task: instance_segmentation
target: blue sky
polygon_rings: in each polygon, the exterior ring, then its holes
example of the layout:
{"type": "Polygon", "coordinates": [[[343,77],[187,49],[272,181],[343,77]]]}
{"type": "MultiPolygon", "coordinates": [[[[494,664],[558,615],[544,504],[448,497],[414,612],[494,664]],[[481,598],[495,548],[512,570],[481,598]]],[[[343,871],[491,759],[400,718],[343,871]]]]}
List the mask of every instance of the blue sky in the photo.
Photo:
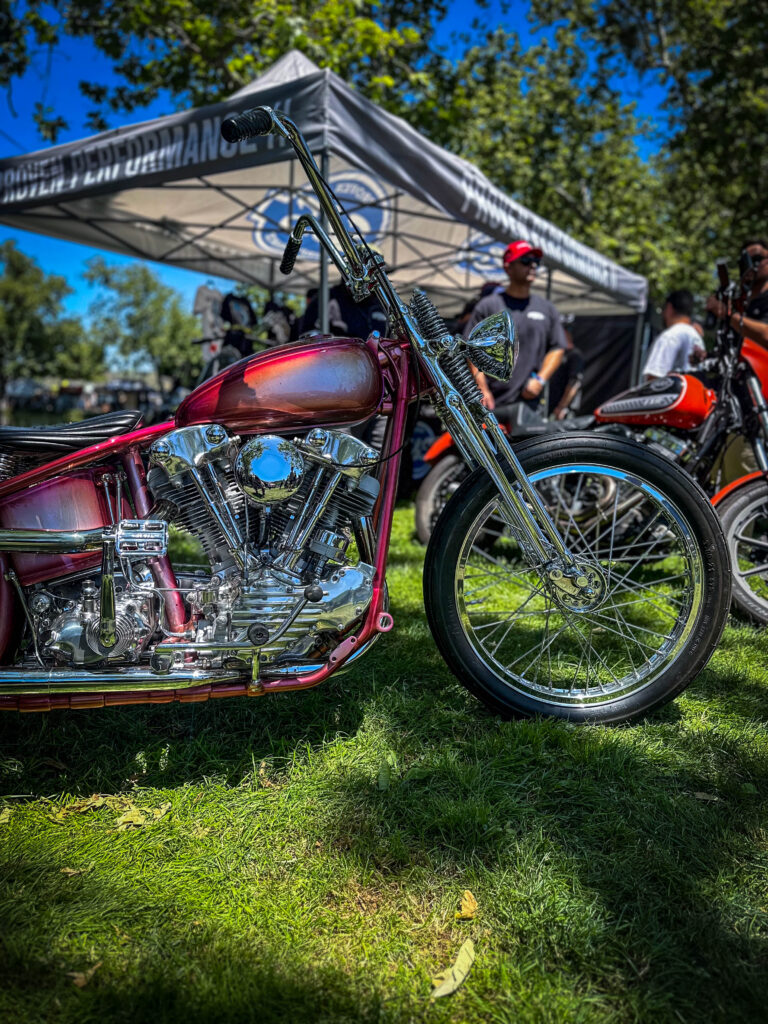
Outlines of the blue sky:
{"type": "MultiPolygon", "coordinates": [[[[64,142],[86,137],[91,133],[82,127],[90,103],[81,97],[76,83],[83,77],[109,84],[117,81],[108,59],[102,55],[85,39],[69,39],[49,56],[40,56],[36,63],[13,88],[11,110],[0,93],[0,156],[9,156],[45,148],[36,131],[32,116],[36,102],[52,107],[69,121],[71,127],[60,134],[59,141],[64,142]]],[[[74,291],[65,304],[70,312],[85,315],[95,292],[81,278],[86,260],[94,255],[103,255],[110,263],[133,263],[133,258],[0,226],[0,243],[12,237],[22,250],[36,259],[46,272],[64,275],[74,291]]],[[[506,29],[517,31],[524,43],[533,39],[526,18],[527,4],[513,0],[507,13],[503,12],[501,0],[491,0],[482,17],[490,30],[500,24],[506,29]]],[[[192,272],[159,264],[150,264],[163,281],[183,294],[190,310],[197,286],[210,278],[192,272]]],[[[453,0],[448,16],[438,29],[438,41],[450,49],[452,33],[465,29],[468,7],[462,0],[453,0]]],[[[111,125],[135,123],[172,112],[175,107],[171,98],[165,95],[135,114],[112,116],[111,125]]],[[[640,104],[641,113],[653,116],[655,91],[645,89],[640,104]]],[[[640,100],[639,89],[627,94],[627,99],[640,100]]],[[[230,289],[231,283],[223,280],[216,283],[225,291],[230,289]]]]}
{"type": "MultiPolygon", "coordinates": [[[[112,73],[110,62],[86,39],[71,39],[52,53],[49,67],[47,59],[42,57],[13,88],[12,99],[14,117],[6,107],[0,120],[0,154],[10,156],[45,148],[36,130],[32,117],[37,102],[52,107],[69,121],[71,127],[59,135],[58,143],[85,138],[92,133],[83,127],[86,114],[91,104],[82,97],[77,86],[78,81],[87,75],[90,80],[114,83],[118,78],[112,73]]],[[[69,312],[85,316],[96,290],[85,283],[81,276],[87,259],[99,255],[115,265],[136,262],[133,258],[29,232],[23,232],[0,225],[0,242],[13,238],[24,252],[36,259],[45,271],[64,276],[74,291],[65,304],[69,312]]],[[[210,278],[187,270],[151,263],[152,267],[166,284],[182,293],[190,312],[197,286],[210,278]]],[[[164,97],[134,115],[119,115],[112,124],[134,123],[167,114],[176,108],[170,98],[164,97]]],[[[215,282],[225,291],[231,290],[232,283],[223,280],[215,282]]]]}

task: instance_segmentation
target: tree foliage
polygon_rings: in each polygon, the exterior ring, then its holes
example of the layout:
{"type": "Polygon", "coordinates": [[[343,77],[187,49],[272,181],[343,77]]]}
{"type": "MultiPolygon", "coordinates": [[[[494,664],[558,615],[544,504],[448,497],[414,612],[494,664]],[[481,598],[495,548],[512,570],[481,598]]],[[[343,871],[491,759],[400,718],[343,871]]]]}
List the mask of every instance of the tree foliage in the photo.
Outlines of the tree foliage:
{"type": "Polygon", "coordinates": [[[594,74],[572,31],[561,27],[553,36],[524,51],[517,38],[499,30],[468,51],[457,66],[457,81],[445,143],[481,168],[500,187],[565,230],[626,265],[647,270],[658,258],[657,235],[663,197],[659,180],[638,152],[637,139],[646,130],[634,111],[602,77],[594,74]]]}
{"type": "Polygon", "coordinates": [[[78,318],[64,316],[63,300],[72,290],[62,276],[46,274],[36,262],[18,249],[12,240],[0,244],[0,402],[4,408],[7,383],[14,378],[43,375],[94,378],[104,371],[104,354],[102,345],[88,334],[78,318]]]}
{"type": "Polygon", "coordinates": [[[85,279],[101,289],[98,299],[91,305],[92,333],[106,345],[115,345],[130,367],[137,369],[148,362],[159,376],[168,376],[184,384],[192,381],[202,365],[200,348],[192,343],[201,334],[197,319],[184,311],[180,294],[162,282],[149,267],[141,263],[119,266],[110,265],[99,256],[88,261],[85,279]]]}
{"type": "MultiPolygon", "coordinates": [[[[485,6],[481,0],[466,8],[467,24],[451,61],[435,45],[435,27],[447,10],[448,0],[226,0],[215,5],[191,0],[53,0],[56,18],[46,18],[42,0],[30,0],[20,9],[0,0],[9,40],[0,85],[9,83],[27,68],[33,47],[54,46],[63,35],[88,37],[112,63],[119,85],[83,80],[79,87],[92,102],[88,125],[99,129],[167,93],[178,108],[222,99],[250,81],[292,47],[300,48],[320,66],[331,68],[372,99],[407,119],[432,139],[475,162],[494,181],[526,205],[622,263],[649,276],[657,290],[684,284],[705,287],[713,257],[735,249],[743,236],[763,227],[762,196],[768,183],[768,71],[764,69],[768,24],[745,0],[532,0],[532,17],[549,31],[526,50],[514,35],[470,21],[485,6]],[[627,76],[664,88],[663,124],[656,136],[656,154],[644,159],[637,141],[650,131],[623,96],[627,76]]],[[[38,107],[37,120],[45,137],[54,139],[64,123],[60,114],[38,107]]]]}
{"type": "MultiPolygon", "coordinates": [[[[222,99],[248,83],[289,49],[299,48],[320,65],[333,69],[377,102],[384,102],[392,109],[404,110],[423,85],[419,66],[429,55],[433,24],[445,14],[446,0],[223,0],[213,5],[202,0],[53,0],[59,16],[55,22],[44,19],[42,0],[28,0],[25,11],[15,18],[9,15],[8,30],[12,40],[10,64],[2,84],[27,69],[31,46],[54,46],[63,35],[88,37],[111,62],[121,81],[115,88],[85,79],[80,82],[81,92],[94,103],[88,122],[95,129],[106,128],[108,115],[141,108],[168,90],[177,106],[200,105],[222,99]]],[[[62,126],[41,109],[36,114],[41,133],[53,139],[62,126]]]]}
{"type": "Polygon", "coordinates": [[[639,77],[641,88],[651,85],[662,88],[662,109],[667,119],[660,132],[657,171],[672,200],[671,218],[694,252],[703,248],[713,256],[736,252],[744,237],[766,231],[765,195],[768,184],[768,69],[764,58],[768,48],[768,20],[763,9],[749,0],[566,0],[530,0],[534,16],[546,26],[564,20],[597,58],[599,73],[606,79],[632,74],[639,77]]]}

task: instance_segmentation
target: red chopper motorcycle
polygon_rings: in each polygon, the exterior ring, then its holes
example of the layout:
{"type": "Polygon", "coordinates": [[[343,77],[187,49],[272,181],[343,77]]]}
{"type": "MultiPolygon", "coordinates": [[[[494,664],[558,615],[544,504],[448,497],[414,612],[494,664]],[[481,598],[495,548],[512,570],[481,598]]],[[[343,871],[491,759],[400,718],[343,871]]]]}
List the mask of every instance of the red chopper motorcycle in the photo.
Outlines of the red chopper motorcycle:
{"type": "Polygon", "coordinates": [[[316,338],[242,359],[196,389],[181,403],[174,421],[142,429],[137,414],[121,413],[51,429],[2,428],[0,439],[0,707],[21,710],[89,707],[274,693],[309,688],[360,657],[391,625],[385,574],[407,408],[423,394],[437,409],[473,471],[440,517],[425,558],[424,591],[428,622],[443,657],[462,683],[497,713],[547,714],[579,721],[617,722],[648,711],[677,695],[706,663],[724,627],[730,593],[727,553],[716,514],[692,479],[656,453],[625,439],[581,434],[530,441],[513,452],[495,417],[484,409],[466,359],[501,379],[511,372],[515,350],[512,320],[505,312],[480,323],[467,341],[451,336],[427,297],[417,290],[408,306],[396,295],[379,255],[366,246],[325,181],[295,124],[279,112],[263,106],[225,119],[221,133],[232,143],[276,131],[290,142],[319,199],[335,240],[314,217],[301,215],[288,239],[281,269],[290,274],[307,227],[314,231],[358,300],[374,294],[391,319],[392,338],[316,338]],[[196,536],[209,563],[203,570],[173,564],[168,552],[169,522],[196,536]],[[375,451],[346,431],[379,412],[389,419],[382,452],[375,451]],[[643,517],[621,513],[627,500],[643,517]],[[590,495],[607,492],[612,500],[596,503],[590,495]],[[578,513],[590,505],[589,523],[578,513]]]}

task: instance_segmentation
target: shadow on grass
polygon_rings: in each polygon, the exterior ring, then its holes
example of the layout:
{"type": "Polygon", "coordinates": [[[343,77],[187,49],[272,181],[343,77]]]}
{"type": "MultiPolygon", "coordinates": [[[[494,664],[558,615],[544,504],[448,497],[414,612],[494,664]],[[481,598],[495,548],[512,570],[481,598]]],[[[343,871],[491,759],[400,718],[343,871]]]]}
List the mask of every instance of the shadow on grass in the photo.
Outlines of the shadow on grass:
{"type": "MultiPolygon", "coordinates": [[[[763,662],[764,638],[757,632],[741,631],[723,646],[738,654],[740,667],[732,669],[721,655],[690,689],[688,708],[713,708],[720,717],[699,730],[687,727],[677,703],[637,727],[576,729],[550,721],[500,722],[457,686],[439,658],[421,618],[401,628],[378,645],[352,672],[308,693],[183,707],[131,708],[0,719],[1,794],[112,791],[128,786],[142,757],[139,785],[174,788],[214,777],[234,786],[263,759],[289,763],[296,752],[356,732],[371,718],[385,737],[394,765],[391,784],[383,791],[364,767],[330,777],[314,813],[311,838],[378,878],[399,878],[419,866],[437,878],[473,877],[488,919],[509,944],[539,943],[541,960],[582,973],[602,989],[642,991],[641,1005],[649,1013],[699,1019],[761,1019],[768,996],[768,927],[764,878],[755,849],[767,822],[768,764],[762,750],[742,738],[768,715],[768,689],[745,679],[743,665],[763,662]],[[580,908],[592,901],[588,918],[580,908]]],[[[83,1001],[79,1020],[241,1020],[381,1020],[381,1000],[333,970],[289,967],[290,942],[282,959],[268,948],[235,964],[212,953],[219,991],[203,990],[194,1006],[183,1005],[182,986],[150,963],[140,988],[122,988],[118,979],[105,978],[83,1001]]],[[[8,950],[17,996],[34,984],[34,973],[8,950]]]]}
{"type": "MultiPolygon", "coordinates": [[[[161,955],[140,965],[130,981],[116,972],[99,971],[98,980],[82,991],[74,990],[68,979],[62,982],[61,972],[48,972],[13,954],[5,957],[4,969],[13,980],[14,1011],[6,1020],[38,1022],[44,1019],[67,1024],[100,1024],[104,1022],[184,1022],[190,1024],[257,1022],[362,1022],[382,1022],[383,997],[374,991],[366,992],[350,984],[350,976],[343,971],[292,960],[289,949],[271,950],[255,934],[240,942],[238,948],[194,950],[188,968],[169,973],[161,955]],[[197,966],[204,961],[204,972],[197,966]]],[[[172,928],[160,928],[168,945],[175,943],[172,928]]]]}

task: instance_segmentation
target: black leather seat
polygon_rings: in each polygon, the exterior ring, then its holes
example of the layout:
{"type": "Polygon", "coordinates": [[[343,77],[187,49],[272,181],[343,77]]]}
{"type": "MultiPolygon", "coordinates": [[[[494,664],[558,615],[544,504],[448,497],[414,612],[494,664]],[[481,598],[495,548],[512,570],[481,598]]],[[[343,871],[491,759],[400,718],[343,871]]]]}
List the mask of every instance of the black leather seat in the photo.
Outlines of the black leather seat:
{"type": "Polygon", "coordinates": [[[48,456],[52,458],[70,453],[136,429],[141,422],[142,413],[134,410],[125,410],[98,416],[75,423],[66,423],[53,425],[26,427],[0,426],[0,451],[10,454],[30,456],[48,456]]]}
{"type": "Polygon", "coordinates": [[[541,420],[541,422],[530,421],[526,423],[513,425],[509,431],[509,436],[518,440],[544,435],[583,431],[591,428],[596,423],[592,414],[579,417],[561,420],[541,420]]]}

